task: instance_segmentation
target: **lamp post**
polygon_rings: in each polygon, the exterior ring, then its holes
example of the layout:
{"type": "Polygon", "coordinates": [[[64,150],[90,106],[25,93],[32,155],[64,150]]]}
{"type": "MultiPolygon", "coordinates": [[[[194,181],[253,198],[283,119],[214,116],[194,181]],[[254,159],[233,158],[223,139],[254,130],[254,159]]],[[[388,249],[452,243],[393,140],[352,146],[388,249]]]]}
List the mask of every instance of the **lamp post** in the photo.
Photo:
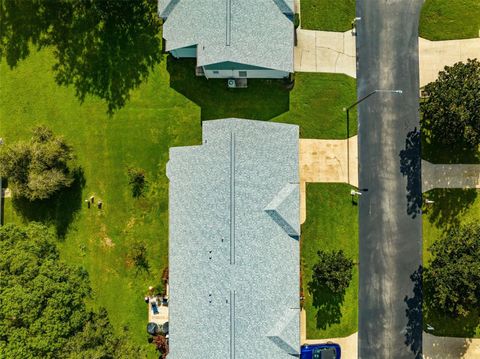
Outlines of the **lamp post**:
{"type": "Polygon", "coordinates": [[[371,96],[377,93],[394,93],[401,94],[404,92],[401,90],[388,90],[376,89],[378,90],[374,90],[358,100],[354,103],[348,107],[342,109],[345,113],[346,111],[347,129],[347,182],[350,183],[350,178],[349,157],[349,112],[351,109],[371,96]]]}

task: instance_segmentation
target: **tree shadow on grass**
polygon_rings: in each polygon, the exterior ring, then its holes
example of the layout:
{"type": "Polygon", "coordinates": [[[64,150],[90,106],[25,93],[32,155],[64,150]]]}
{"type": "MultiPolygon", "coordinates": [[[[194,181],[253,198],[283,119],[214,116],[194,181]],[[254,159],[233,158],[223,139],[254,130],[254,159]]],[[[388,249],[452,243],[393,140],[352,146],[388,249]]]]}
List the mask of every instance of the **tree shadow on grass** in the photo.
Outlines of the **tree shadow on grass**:
{"type": "Polygon", "coordinates": [[[248,89],[228,89],[226,79],[209,79],[195,76],[196,59],[179,59],[169,56],[167,60],[167,70],[170,75],[170,87],[186,97],[201,107],[201,120],[207,120],[233,117],[260,120],[269,120],[289,110],[289,100],[290,92],[289,85],[283,80],[248,79],[248,89]]]}
{"type": "Polygon", "coordinates": [[[475,336],[477,328],[480,326],[480,308],[473,310],[465,317],[456,316],[456,317],[443,313],[434,306],[431,299],[433,290],[427,280],[425,281],[424,288],[423,319],[425,330],[436,336],[458,337],[465,338],[471,338],[475,336]],[[434,328],[430,331],[427,325],[431,328],[434,328]]]}
{"type": "Polygon", "coordinates": [[[433,189],[425,194],[425,197],[435,202],[431,205],[425,205],[423,212],[428,215],[429,222],[439,228],[443,228],[445,232],[450,230],[453,227],[460,225],[460,216],[467,211],[470,206],[475,202],[477,195],[477,189],[433,189]]]}
{"type": "Polygon", "coordinates": [[[3,25],[0,34],[0,57],[5,56],[9,67],[15,67],[19,61],[29,56],[31,45],[39,49],[46,47],[53,47],[56,61],[53,67],[56,82],[60,85],[73,85],[79,100],[83,102],[87,95],[98,96],[107,102],[109,115],[123,107],[130,97],[130,92],[148,78],[150,71],[162,60],[161,45],[161,21],[157,13],[157,2],[148,0],[136,1],[101,0],[79,1],[58,1],[42,0],[38,1],[6,1],[1,4],[0,21],[3,25]]]}
{"type": "Polygon", "coordinates": [[[81,209],[82,203],[82,190],[85,186],[86,181],[82,170],[79,168],[73,172],[74,180],[71,186],[62,190],[55,194],[50,199],[42,200],[30,201],[24,198],[13,198],[12,204],[16,212],[27,221],[35,221],[43,223],[47,225],[54,225],[58,236],[63,239],[67,233],[68,229],[76,214],[81,209]]]}
{"type": "Polygon", "coordinates": [[[460,142],[453,145],[445,145],[433,142],[428,139],[427,131],[422,128],[422,157],[423,159],[435,164],[480,164],[480,149],[474,149],[471,145],[462,143],[460,142]]]}
{"type": "Polygon", "coordinates": [[[403,175],[407,177],[407,214],[414,218],[421,213],[422,205],[421,167],[421,140],[420,131],[416,128],[408,133],[405,142],[405,148],[400,153],[400,170],[403,175]]]}
{"type": "Polygon", "coordinates": [[[406,311],[407,323],[405,337],[405,344],[410,347],[410,349],[414,355],[414,358],[418,359],[422,359],[422,346],[423,326],[422,305],[423,301],[422,282],[422,277],[423,269],[420,265],[419,267],[410,277],[413,283],[413,297],[405,296],[404,301],[407,307],[406,311]]]}
{"type": "Polygon", "coordinates": [[[341,307],[344,301],[345,291],[335,293],[326,286],[313,279],[308,284],[308,289],[313,299],[312,306],[317,309],[316,314],[316,328],[324,330],[334,324],[339,324],[342,316],[341,307]]]}

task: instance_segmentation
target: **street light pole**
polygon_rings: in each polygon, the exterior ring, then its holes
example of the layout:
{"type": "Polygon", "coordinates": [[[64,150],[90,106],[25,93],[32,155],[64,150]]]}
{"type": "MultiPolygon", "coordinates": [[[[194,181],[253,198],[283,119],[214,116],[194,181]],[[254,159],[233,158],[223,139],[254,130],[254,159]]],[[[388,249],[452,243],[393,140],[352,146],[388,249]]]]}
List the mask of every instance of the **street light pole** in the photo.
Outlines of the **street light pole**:
{"type": "Polygon", "coordinates": [[[351,109],[371,96],[377,93],[394,93],[401,94],[404,92],[401,90],[388,90],[376,89],[378,90],[374,90],[358,100],[347,108],[343,108],[343,111],[346,112],[347,126],[347,182],[350,183],[350,178],[349,157],[349,112],[351,109]]]}

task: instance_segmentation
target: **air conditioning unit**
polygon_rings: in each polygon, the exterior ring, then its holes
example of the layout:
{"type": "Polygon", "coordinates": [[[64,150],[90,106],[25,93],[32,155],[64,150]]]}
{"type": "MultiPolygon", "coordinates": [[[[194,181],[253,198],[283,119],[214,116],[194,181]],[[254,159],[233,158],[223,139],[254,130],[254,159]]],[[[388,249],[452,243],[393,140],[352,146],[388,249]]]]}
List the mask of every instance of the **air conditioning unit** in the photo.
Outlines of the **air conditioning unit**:
{"type": "Polygon", "coordinates": [[[234,79],[229,79],[228,78],[227,83],[228,88],[235,88],[237,87],[236,82],[236,80],[234,79]]]}

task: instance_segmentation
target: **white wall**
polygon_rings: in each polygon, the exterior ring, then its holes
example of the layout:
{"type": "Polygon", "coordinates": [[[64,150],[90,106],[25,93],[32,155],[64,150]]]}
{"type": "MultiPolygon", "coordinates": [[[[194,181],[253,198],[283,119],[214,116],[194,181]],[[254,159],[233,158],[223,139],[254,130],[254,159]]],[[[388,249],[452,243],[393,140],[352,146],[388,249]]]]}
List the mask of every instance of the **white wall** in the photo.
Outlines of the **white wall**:
{"type": "MultiPolygon", "coordinates": [[[[269,78],[280,79],[289,76],[289,73],[281,71],[265,69],[261,69],[257,70],[246,70],[247,74],[246,78],[269,78]]],[[[217,70],[219,71],[211,70],[205,70],[205,77],[210,78],[240,78],[239,72],[243,70],[217,70]]]]}

